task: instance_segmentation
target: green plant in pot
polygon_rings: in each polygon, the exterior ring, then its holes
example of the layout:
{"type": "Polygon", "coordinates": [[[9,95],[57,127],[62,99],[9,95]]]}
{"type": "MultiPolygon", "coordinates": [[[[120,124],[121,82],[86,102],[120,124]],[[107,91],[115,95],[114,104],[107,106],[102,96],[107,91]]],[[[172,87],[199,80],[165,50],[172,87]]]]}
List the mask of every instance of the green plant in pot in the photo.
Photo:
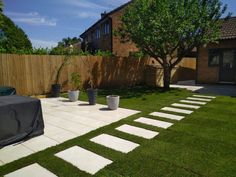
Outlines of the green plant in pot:
{"type": "Polygon", "coordinates": [[[66,49],[67,51],[62,63],[61,64],[58,68],[56,74],[56,76],[54,84],[52,84],[51,93],[53,98],[54,97],[59,97],[60,95],[62,85],[61,85],[59,81],[60,81],[61,74],[65,66],[69,64],[70,63],[71,53],[73,49],[70,45],[70,49],[68,49],[70,50],[66,49]]]}
{"type": "Polygon", "coordinates": [[[73,84],[73,88],[75,89],[68,91],[68,94],[69,100],[73,102],[78,101],[79,95],[79,91],[81,83],[81,78],[79,74],[79,73],[74,72],[74,73],[71,74],[71,83],[73,84]]]}
{"type": "Polygon", "coordinates": [[[96,103],[96,99],[98,91],[98,90],[94,88],[94,81],[93,74],[90,72],[89,82],[90,88],[87,89],[87,90],[89,105],[95,105],[96,103]]]}

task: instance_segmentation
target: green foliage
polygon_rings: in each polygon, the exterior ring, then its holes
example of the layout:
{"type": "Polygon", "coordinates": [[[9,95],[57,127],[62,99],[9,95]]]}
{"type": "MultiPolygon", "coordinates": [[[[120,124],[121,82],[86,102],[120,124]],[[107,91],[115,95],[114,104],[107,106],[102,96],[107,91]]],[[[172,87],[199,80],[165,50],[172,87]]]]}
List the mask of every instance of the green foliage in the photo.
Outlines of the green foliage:
{"type": "Polygon", "coordinates": [[[169,87],[170,75],[171,70],[181,61],[183,57],[192,51],[194,47],[198,47],[202,45],[218,41],[220,34],[220,24],[219,19],[226,10],[227,7],[222,5],[221,0],[134,0],[127,8],[122,18],[122,25],[119,31],[119,33],[123,41],[128,41],[132,40],[143,52],[154,58],[163,66],[165,75],[164,80],[166,87],[169,87]]]}
{"type": "Polygon", "coordinates": [[[80,74],[75,72],[71,74],[71,83],[73,84],[74,88],[78,90],[79,89],[80,89],[81,80],[81,76],[79,75],[80,74]]]}
{"type": "Polygon", "coordinates": [[[30,41],[27,36],[22,29],[15,25],[9,18],[4,15],[2,15],[3,21],[2,30],[4,34],[5,38],[5,40],[2,40],[1,43],[1,47],[0,51],[3,52],[12,53],[24,51],[28,51],[32,50],[32,45],[30,41]]]}
{"type": "MultiPolygon", "coordinates": [[[[0,0],[0,29],[1,29],[3,21],[3,17],[1,16],[3,16],[2,11],[3,13],[3,4],[2,0],[0,0]]],[[[1,36],[0,35],[0,37],[1,37],[1,36]]]]}
{"type": "Polygon", "coordinates": [[[110,57],[114,56],[112,52],[108,51],[105,51],[100,50],[96,51],[97,52],[93,55],[97,56],[110,57]]]}

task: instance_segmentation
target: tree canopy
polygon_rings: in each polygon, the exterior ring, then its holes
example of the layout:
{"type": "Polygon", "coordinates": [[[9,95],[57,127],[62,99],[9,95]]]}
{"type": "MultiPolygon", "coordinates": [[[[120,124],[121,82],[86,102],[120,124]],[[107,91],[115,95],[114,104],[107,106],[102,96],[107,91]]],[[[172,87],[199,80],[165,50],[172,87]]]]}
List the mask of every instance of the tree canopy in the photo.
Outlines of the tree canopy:
{"type": "Polygon", "coordinates": [[[119,32],[123,41],[131,40],[145,53],[156,59],[164,69],[164,84],[165,88],[169,88],[171,71],[182,59],[186,55],[191,52],[194,48],[211,42],[215,42],[219,39],[220,33],[220,24],[219,20],[225,12],[227,8],[218,0],[133,0],[131,4],[127,8],[122,18],[122,25],[119,32]]]}
{"type": "Polygon", "coordinates": [[[32,50],[32,45],[30,41],[24,31],[13,23],[11,19],[10,19],[4,15],[2,15],[3,23],[1,29],[4,35],[4,40],[1,41],[1,43],[0,50],[3,52],[13,53],[20,50],[32,50]]]}

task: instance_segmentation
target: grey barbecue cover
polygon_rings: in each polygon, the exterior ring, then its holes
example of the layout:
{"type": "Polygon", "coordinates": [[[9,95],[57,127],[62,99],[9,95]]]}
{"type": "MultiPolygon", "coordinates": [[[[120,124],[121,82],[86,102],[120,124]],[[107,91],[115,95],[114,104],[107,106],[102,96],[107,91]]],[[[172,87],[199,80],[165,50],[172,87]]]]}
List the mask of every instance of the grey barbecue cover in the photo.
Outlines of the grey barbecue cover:
{"type": "Polygon", "coordinates": [[[0,148],[10,144],[29,139],[29,138],[40,135],[44,133],[44,125],[41,104],[40,100],[28,97],[13,95],[11,96],[4,96],[0,97],[0,148]]]}

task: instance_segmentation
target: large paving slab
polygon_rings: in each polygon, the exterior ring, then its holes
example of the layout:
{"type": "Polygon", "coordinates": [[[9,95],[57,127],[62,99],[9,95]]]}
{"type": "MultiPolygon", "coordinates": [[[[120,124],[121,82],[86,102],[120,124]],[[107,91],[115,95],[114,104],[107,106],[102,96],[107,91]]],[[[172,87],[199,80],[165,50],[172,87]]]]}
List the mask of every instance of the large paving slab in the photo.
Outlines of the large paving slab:
{"type": "Polygon", "coordinates": [[[212,96],[200,95],[193,95],[194,97],[203,98],[213,99],[217,97],[212,96]]]}
{"type": "Polygon", "coordinates": [[[16,145],[11,145],[6,147],[2,149],[0,149],[0,161],[4,163],[5,164],[16,160],[20,158],[25,157],[34,153],[34,151],[20,144],[16,145]]]}
{"type": "Polygon", "coordinates": [[[126,140],[113,136],[106,134],[102,134],[100,135],[95,137],[89,140],[95,143],[99,144],[112,149],[118,151],[125,153],[131,152],[133,150],[139,146],[139,144],[126,140]]]}
{"type": "Polygon", "coordinates": [[[183,108],[197,109],[201,108],[199,107],[201,106],[198,106],[186,104],[175,103],[171,105],[171,106],[183,108]]]}
{"type": "Polygon", "coordinates": [[[39,165],[40,164],[35,163],[35,164],[30,165],[26,167],[25,167],[13,172],[6,175],[3,177],[57,177],[56,175],[39,165]]]}
{"type": "Polygon", "coordinates": [[[173,125],[173,123],[166,122],[152,119],[143,117],[141,117],[133,121],[137,122],[153,126],[162,128],[166,129],[173,125]]]}
{"type": "Polygon", "coordinates": [[[54,146],[55,146],[59,143],[54,140],[47,137],[43,135],[44,136],[39,136],[31,139],[21,144],[24,146],[29,149],[33,150],[35,152],[41,151],[46,149],[47,148],[54,146]]]}
{"type": "Polygon", "coordinates": [[[92,152],[77,146],[75,146],[70,148],[56,154],[54,155],[64,160],[83,171],[93,175],[106,166],[112,163],[112,161],[103,157],[92,152]]]}
{"type": "Polygon", "coordinates": [[[185,103],[194,104],[201,105],[205,105],[208,103],[204,102],[197,101],[185,100],[180,100],[180,102],[185,103]]]}
{"type": "Polygon", "coordinates": [[[138,127],[125,124],[121,126],[116,128],[116,130],[118,130],[122,132],[137,136],[148,139],[152,139],[153,138],[159,134],[158,132],[153,131],[138,127]]]}
{"type": "Polygon", "coordinates": [[[164,118],[175,120],[181,120],[185,117],[183,116],[182,116],[171,114],[160,112],[154,112],[150,114],[150,115],[159,117],[164,118]]]}
{"type": "Polygon", "coordinates": [[[187,97],[188,100],[200,101],[209,102],[212,100],[210,99],[199,98],[191,97],[187,97]]]}
{"type": "Polygon", "coordinates": [[[166,111],[175,112],[176,113],[189,114],[193,113],[193,111],[189,110],[182,109],[170,107],[165,107],[160,110],[166,111]]]}
{"type": "Polygon", "coordinates": [[[98,105],[91,106],[86,102],[80,101],[74,102],[70,102],[65,98],[45,98],[41,100],[44,122],[45,124],[44,135],[34,138],[25,142],[20,143],[20,145],[14,146],[10,146],[0,149],[0,165],[2,165],[32,154],[33,153],[37,152],[56,145],[85,134],[96,129],[110,124],[125,118],[132,115],[139,113],[141,111],[132,110],[128,109],[120,108],[114,111],[108,110],[106,105],[96,104],[98,105]]]}

